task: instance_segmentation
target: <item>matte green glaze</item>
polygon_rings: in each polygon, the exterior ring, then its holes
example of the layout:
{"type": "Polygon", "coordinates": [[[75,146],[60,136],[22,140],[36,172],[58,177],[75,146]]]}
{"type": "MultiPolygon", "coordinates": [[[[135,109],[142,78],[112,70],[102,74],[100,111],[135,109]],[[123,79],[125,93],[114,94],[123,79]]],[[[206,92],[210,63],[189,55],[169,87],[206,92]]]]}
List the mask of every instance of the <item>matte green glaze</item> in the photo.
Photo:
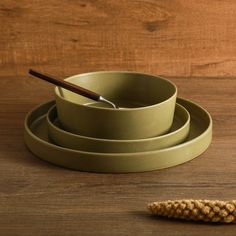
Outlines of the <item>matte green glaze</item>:
{"type": "Polygon", "coordinates": [[[111,108],[88,106],[93,101],[84,97],[64,89],[55,88],[55,95],[58,112],[58,116],[64,130],[81,135],[98,138],[119,139],[136,139],[154,137],[166,133],[171,127],[173,119],[177,92],[176,86],[168,80],[156,76],[132,72],[93,72],[91,73],[81,74],[65,79],[68,81],[93,91],[112,101],[117,105],[121,107],[134,107],[120,110],[111,108]]]}
{"type": "Polygon", "coordinates": [[[184,141],[188,135],[190,126],[190,116],[187,110],[181,105],[177,104],[175,109],[175,113],[173,122],[172,126],[170,130],[167,134],[151,138],[142,139],[134,140],[116,140],[104,139],[92,138],[85,136],[77,135],[63,130],[61,127],[57,117],[57,110],[55,105],[49,111],[47,117],[48,129],[50,138],[57,144],[61,146],[77,150],[84,151],[106,153],[139,152],[156,150],[165,148],[173,146],[180,143],[184,141]]]}
{"type": "Polygon", "coordinates": [[[189,135],[187,139],[184,143],[168,148],[154,151],[133,153],[99,153],[79,151],[61,147],[54,144],[48,139],[48,131],[46,118],[46,114],[55,102],[53,101],[39,106],[32,111],[26,116],[24,138],[26,144],[31,151],[40,158],[51,163],[61,166],[77,170],[96,172],[111,172],[115,173],[124,172],[139,172],[155,170],[174,166],[190,160],[198,156],[205,151],[211,142],[212,134],[212,120],[208,112],[199,106],[189,101],[182,99],[178,99],[177,102],[183,106],[189,111],[191,118],[189,135]]]}

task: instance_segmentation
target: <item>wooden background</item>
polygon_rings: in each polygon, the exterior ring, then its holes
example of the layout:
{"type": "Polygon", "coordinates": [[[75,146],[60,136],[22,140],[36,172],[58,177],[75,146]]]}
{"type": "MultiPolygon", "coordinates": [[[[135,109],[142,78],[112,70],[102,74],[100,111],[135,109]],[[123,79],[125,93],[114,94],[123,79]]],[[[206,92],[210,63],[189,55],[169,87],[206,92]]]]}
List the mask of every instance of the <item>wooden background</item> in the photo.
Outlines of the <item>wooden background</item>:
{"type": "Polygon", "coordinates": [[[236,2],[232,0],[129,0],[84,0],[38,0],[32,1],[0,0],[0,87],[1,91],[0,104],[0,235],[158,235],[191,235],[234,235],[236,229],[236,225],[211,225],[169,220],[151,217],[145,208],[148,202],[159,200],[187,198],[230,199],[236,198],[236,85],[235,79],[236,71],[236,2]],[[83,72],[103,70],[132,70],[166,76],[176,83],[179,89],[179,96],[191,99],[208,109],[212,115],[214,123],[214,132],[212,145],[201,157],[178,167],[146,173],[130,174],[100,174],[76,172],[53,166],[34,157],[25,147],[23,141],[23,121],[26,114],[34,106],[53,98],[53,86],[27,77],[27,71],[30,67],[63,77],[83,72]]]}

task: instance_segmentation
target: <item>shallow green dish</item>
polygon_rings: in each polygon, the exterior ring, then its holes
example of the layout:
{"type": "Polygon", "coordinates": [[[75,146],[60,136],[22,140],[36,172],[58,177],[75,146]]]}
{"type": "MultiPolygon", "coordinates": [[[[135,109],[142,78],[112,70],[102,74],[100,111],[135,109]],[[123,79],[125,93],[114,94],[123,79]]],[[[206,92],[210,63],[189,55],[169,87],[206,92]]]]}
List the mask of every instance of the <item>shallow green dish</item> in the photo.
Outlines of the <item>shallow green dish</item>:
{"type": "Polygon", "coordinates": [[[87,137],[88,136],[77,135],[63,130],[58,119],[56,106],[52,107],[47,114],[48,131],[51,139],[57,144],[63,147],[69,148],[77,150],[84,151],[106,153],[126,153],[150,151],[157,150],[173,146],[178,144],[184,141],[187,137],[189,133],[190,123],[190,116],[187,110],[181,105],[177,104],[175,109],[175,113],[172,126],[170,130],[167,134],[151,138],[142,139],[134,140],[120,140],[102,139],[87,137]]]}
{"type": "Polygon", "coordinates": [[[212,120],[208,112],[199,106],[189,101],[182,99],[178,99],[177,102],[186,108],[189,112],[191,117],[190,126],[190,132],[187,140],[183,143],[170,148],[155,151],[134,153],[102,153],[97,153],[78,151],[58,146],[49,141],[48,136],[48,132],[46,118],[46,114],[50,108],[54,105],[54,101],[38,106],[27,115],[25,121],[25,126],[24,139],[26,144],[31,151],[40,158],[51,163],[61,166],[77,170],[96,172],[110,172],[114,173],[125,172],[139,172],[155,170],[174,166],[190,160],[202,154],[208,147],[212,138],[212,120]]]}
{"type": "Polygon", "coordinates": [[[65,80],[93,91],[112,101],[117,105],[127,109],[116,109],[105,107],[98,107],[98,104],[89,99],[64,89],[55,88],[55,97],[57,106],[58,116],[64,130],[84,136],[107,139],[139,139],[153,137],[166,133],[170,128],[172,124],[174,113],[177,93],[177,89],[175,85],[169,81],[158,76],[151,75],[133,72],[106,71],[102,72],[94,72],[76,75],[65,79],[65,80]]]}

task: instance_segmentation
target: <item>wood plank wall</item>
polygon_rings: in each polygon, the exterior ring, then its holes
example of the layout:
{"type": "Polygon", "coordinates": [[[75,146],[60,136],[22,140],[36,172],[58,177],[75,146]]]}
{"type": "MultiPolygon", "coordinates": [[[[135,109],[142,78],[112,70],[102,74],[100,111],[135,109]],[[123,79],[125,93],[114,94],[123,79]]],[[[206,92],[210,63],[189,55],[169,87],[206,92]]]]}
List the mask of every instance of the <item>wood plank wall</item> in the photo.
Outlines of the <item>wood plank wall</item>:
{"type": "Polygon", "coordinates": [[[8,0],[1,0],[0,5],[0,68],[2,76],[25,76],[29,67],[35,68],[62,76],[66,76],[82,72],[102,70],[132,70],[163,75],[170,77],[234,77],[236,73],[236,5],[234,0],[120,0],[46,0],[29,1],[25,0],[18,1],[8,0]]]}

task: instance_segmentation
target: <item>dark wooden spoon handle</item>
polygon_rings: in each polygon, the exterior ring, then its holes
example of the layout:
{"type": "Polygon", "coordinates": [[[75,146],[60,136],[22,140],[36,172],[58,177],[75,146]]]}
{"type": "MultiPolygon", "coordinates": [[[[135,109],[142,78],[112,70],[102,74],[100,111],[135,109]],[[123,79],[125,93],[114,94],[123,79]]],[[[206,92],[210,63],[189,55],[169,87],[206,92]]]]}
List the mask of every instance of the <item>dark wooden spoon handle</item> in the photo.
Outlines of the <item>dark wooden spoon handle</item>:
{"type": "Polygon", "coordinates": [[[96,93],[81,87],[71,83],[64,80],[61,80],[52,76],[47,74],[43,74],[34,70],[30,69],[29,72],[29,74],[53,84],[57,86],[59,86],[66,89],[78,94],[86,97],[96,101],[99,101],[100,95],[96,93]]]}

